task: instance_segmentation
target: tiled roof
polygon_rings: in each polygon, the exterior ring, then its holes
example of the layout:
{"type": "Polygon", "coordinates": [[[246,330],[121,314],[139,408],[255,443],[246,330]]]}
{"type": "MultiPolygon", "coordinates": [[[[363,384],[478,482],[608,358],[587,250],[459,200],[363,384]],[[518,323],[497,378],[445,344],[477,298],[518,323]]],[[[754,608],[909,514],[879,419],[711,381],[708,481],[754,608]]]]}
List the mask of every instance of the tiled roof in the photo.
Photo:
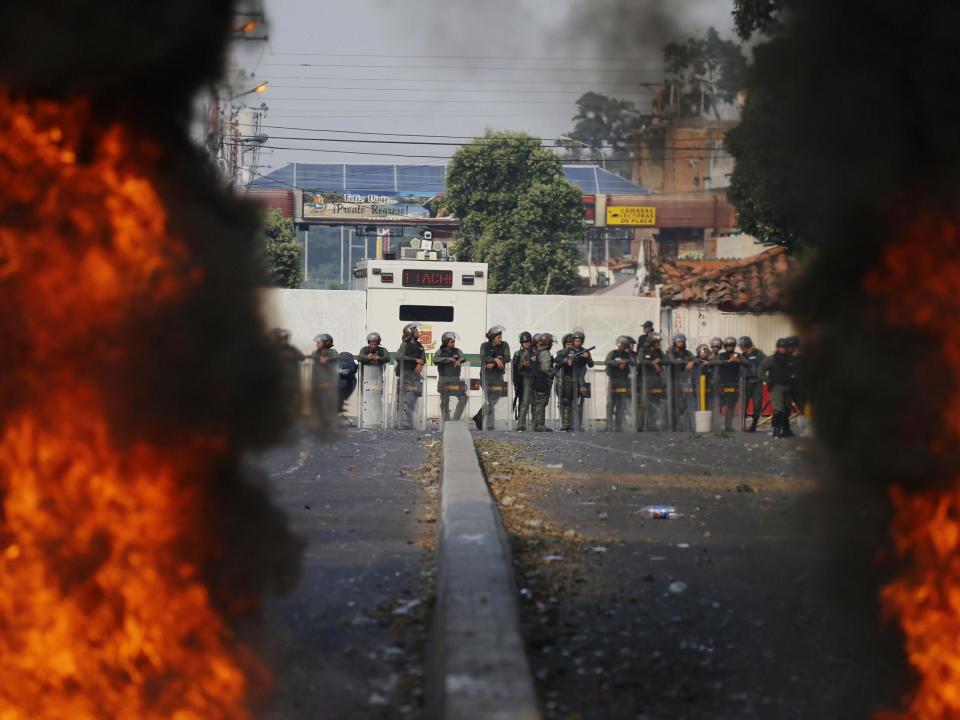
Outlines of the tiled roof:
{"type": "Polygon", "coordinates": [[[661,302],[666,305],[705,305],[732,312],[769,312],[783,310],[785,305],[785,291],[789,282],[795,277],[799,269],[799,262],[781,246],[752,257],[731,261],[681,262],[676,265],[665,263],[661,265],[664,281],[661,291],[661,302]]]}

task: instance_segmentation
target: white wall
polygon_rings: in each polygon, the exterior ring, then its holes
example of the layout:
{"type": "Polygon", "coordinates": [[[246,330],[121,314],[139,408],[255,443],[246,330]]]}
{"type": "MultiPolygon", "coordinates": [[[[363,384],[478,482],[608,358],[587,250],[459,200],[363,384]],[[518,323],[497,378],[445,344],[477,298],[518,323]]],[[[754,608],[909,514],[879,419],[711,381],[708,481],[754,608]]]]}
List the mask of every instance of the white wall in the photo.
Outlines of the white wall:
{"type": "Polygon", "coordinates": [[[292,332],[291,343],[307,354],[315,349],[313,338],[317,333],[326,332],[333,336],[336,348],[340,351],[357,352],[365,343],[366,333],[366,293],[362,291],[299,289],[273,289],[265,290],[263,307],[268,327],[285,327],[292,332]]]}
{"type": "Polygon", "coordinates": [[[717,259],[741,259],[756,256],[770,249],[773,246],[758,243],[753,236],[743,233],[733,235],[717,237],[717,249],[716,253],[717,259]]]}
{"type": "Polygon", "coordinates": [[[665,309],[664,315],[669,318],[665,322],[664,335],[671,337],[677,333],[684,333],[687,337],[687,347],[692,350],[701,343],[709,343],[711,338],[717,336],[722,338],[727,336],[740,337],[744,335],[750,336],[756,347],[768,354],[774,351],[776,339],[797,334],[789,317],[782,313],[757,314],[747,313],[726,313],[712,308],[683,307],[679,308],[665,309]]]}

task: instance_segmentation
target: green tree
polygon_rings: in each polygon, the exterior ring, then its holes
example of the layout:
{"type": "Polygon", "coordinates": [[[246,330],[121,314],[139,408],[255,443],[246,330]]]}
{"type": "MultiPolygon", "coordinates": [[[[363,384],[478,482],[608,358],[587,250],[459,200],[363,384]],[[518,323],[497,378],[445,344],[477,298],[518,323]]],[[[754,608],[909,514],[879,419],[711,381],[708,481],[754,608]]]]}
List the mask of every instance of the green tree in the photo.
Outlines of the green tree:
{"type": "Polygon", "coordinates": [[[265,214],[263,222],[263,249],[264,261],[269,282],[273,286],[287,288],[298,288],[302,280],[302,249],[297,239],[293,224],[280,211],[275,209],[265,214]]]}
{"type": "Polygon", "coordinates": [[[734,0],[734,9],[733,14],[738,35],[744,40],[748,40],[754,32],[769,34],[777,32],[781,27],[779,16],[784,4],[784,0],[734,0]]]}
{"type": "Polygon", "coordinates": [[[738,92],[743,89],[746,79],[747,61],[738,42],[723,39],[712,26],[703,38],[689,38],[683,44],[672,42],[665,46],[663,55],[667,71],[662,98],[670,102],[674,113],[686,117],[697,117],[711,109],[719,118],[719,103],[732,103],[738,92]]]}
{"type": "Polygon", "coordinates": [[[599,163],[599,153],[609,161],[609,168],[628,178],[633,167],[629,159],[635,132],[651,119],[649,115],[642,115],[632,101],[613,98],[592,91],[584,94],[577,101],[577,114],[572,118],[575,128],[568,134],[569,140],[561,139],[558,144],[564,147],[569,157],[579,160],[584,157],[599,163]]]}
{"type": "Polygon", "coordinates": [[[485,136],[457,150],[448,167],[445,200],[460,225],[455,251],[460,259],[489,263],[489,290],[496,293],[571,294],[579,285],[577,267],[579,263],[577,244],[583,235],[582,190],[565,180],[560,157],[541,146],[541,140],[522,133],[488,131],[485,136]]]}

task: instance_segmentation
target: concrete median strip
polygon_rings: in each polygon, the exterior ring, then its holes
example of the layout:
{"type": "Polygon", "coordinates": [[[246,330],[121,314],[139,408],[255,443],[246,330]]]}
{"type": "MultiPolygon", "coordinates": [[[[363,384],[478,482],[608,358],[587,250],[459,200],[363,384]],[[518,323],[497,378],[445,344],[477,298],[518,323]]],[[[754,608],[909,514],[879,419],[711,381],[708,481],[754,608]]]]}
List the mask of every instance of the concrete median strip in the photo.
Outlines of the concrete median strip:
{"type": "Polygon", "coordinates": [[[438,545],[437,599],[433,622],[427,684],[427,715],[435,720],[539,720],[540,716],[520,627],[510,550],[497,507],[487,487],[466,422],[446,422],[443,435],[442,475],[438,545]]]}

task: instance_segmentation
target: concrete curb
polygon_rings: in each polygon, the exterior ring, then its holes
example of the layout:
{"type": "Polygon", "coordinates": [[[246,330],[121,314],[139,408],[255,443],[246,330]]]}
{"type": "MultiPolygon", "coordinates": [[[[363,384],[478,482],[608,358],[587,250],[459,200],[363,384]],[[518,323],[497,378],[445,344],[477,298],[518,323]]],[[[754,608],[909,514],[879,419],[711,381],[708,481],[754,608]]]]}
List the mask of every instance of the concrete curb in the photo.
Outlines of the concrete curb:
{"type": "Polygon", "coordinates": [[[498,511],[481,472],[473,441],[464,421],[446,422],[443,433],[440,525],[438,534],[436,599],[427,676],[427,717],[437,720],[541,720],[520,628],[519,613],[510,550],[498,511]]]}

